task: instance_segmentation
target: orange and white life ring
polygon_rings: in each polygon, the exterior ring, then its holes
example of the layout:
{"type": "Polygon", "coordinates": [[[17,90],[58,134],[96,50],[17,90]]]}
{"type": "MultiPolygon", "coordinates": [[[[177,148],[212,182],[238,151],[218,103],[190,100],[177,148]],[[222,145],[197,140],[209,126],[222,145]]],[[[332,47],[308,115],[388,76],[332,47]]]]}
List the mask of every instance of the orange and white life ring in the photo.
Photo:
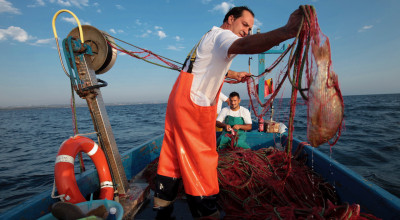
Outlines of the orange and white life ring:
{"type": "Polygon", "coordinates": [[[89,138],[80,136],[74,136],[63,142],[61,145],[56,158],[55,167],[55,181],[59,196],[60,195],[64,195],[61,200],[73,203],[85,202],[86,200],[79,190],[76,180],[74,170],[74,161],[77,154],[82,151],[86,153],[92,160],[97,170],[100,182],[100,199],[104,199],[113,200],[114,192],[112,180],[109,168],[104,153],[94,141],[89,138]]]}

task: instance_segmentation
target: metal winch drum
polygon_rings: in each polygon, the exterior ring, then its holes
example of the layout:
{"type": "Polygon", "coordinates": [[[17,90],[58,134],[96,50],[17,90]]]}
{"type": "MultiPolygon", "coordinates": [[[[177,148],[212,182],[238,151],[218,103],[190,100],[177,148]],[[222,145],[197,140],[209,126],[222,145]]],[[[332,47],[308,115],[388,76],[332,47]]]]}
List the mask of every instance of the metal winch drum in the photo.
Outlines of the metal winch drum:
{"type": "MultiPolygon", "coordinates": [[[[82,25],[82,29],[85,42],[83,42],[91,47],[93,54],[91,57],[91,65],[96,74],[102,74],[108,71],[114,65],[117,55],[117,50],[111,47],[107,42],[107,40],[113,43],[114,39],[111,37],[103,35],[108,33],[101,31],[94,27],[89,25],[82,25]]],[[[68,36],[71,36],[78,39],[79,37],[79,30],[77,26],[70,32],[68,36]]]]}

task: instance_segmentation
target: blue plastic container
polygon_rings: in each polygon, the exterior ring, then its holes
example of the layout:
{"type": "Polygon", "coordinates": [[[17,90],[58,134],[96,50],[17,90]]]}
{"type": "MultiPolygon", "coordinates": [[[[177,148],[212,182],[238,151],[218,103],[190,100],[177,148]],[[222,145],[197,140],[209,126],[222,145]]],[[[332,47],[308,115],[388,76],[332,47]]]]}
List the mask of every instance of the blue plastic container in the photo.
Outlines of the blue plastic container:
{"type": "MultiPolygon", "coordinates": [[[[118,220],[122,220],[123,214],[124,213],[123,208],[120,203],[110,200],[92,200],[90,201],[84,202],[76,204],[82,211],[82,212],[86,214],[87,213],[93,209],[94,209],[102,205],[104,205],[107,210],[109,211],[111,207],[115,207],[117,210],[116,215],[116,219],[118,220]]],[[[50,213],[38,219],[39,220],[58,220],[50,213]]]]}

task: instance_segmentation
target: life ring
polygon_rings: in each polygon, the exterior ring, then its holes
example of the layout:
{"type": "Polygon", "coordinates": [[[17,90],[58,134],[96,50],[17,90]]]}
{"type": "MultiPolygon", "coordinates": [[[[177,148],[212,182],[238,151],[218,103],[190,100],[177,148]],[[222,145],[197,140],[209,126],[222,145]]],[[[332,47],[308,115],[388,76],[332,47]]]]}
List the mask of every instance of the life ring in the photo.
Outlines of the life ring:
{"type": "Polygon", "coordinates": [[[94,141],[89,138],[80,136],[74,136],[63,142],[61,145],[56,158],[55,167],[55,181],[59,196],[60,195],[64,195],[61,200],[65,201],[76,204],[76,203],[85,202],[86,200],[79,190],[76,180],[74,170],[74,161],[77,154],[82,151],[86,153],[92,160],[97,170],[100,182],[100,199],[104,199],[113,200],[114,190],[111,176],[107,161],[103,152],[94,141]]]}

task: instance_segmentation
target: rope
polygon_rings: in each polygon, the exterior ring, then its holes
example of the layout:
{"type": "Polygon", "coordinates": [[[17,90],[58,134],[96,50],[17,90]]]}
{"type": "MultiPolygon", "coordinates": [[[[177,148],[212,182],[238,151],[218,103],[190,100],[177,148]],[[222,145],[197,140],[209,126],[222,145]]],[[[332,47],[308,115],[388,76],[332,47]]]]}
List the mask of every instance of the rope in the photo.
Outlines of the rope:
{"type": "Polygon", "coordinates": [[[98,134],[98,132],[92,132],[90,133],[77,134],[74,136],[88,136],[94,134],[98,134]]]}
{"type": "Polygon", "coordinates": [[[291,155],[292,145],[293,140],[294,122],[294,118],[296,110],[297,94],[299,90],[301,95],[306,101],[307,99],[303,93],[301,87],[301,82],[304,65],[306,60],[309,48],[311,35],[310,26],[311,26],[310,21],[308,10],[314,10],[309,6],[303,6],[302,4],[301,8],[303,12],[303,16],[300,28],[299,29],[295,41],[299,41],[295,53],[294,59],[291,52],[291,56],[289,59],[290,66],[288,68],[288,78],[292,86],[292,92],[290,105],[290,109],[288,129],[288,136],[289,140],[286,149],[288,157],[291,155]],[[293,80],[290,79],[290,75],[289,73],[291,65],[294,65],[293,80]],[[304,37],[306,31],[307,39],[304,43],[304,37]],[[303,52],[304,44],[306,43],[305,49],[303,52]],[[306,19],[307,23],[303,20],[306,19]],[[299,61],[300,63],[300,69],[299,66],[299,61]]]}
{"type": "Polygon", "coordinates": [[[81,42],[83,43],[84,41],[82,28],[79,20],[76,15],[72,12],[68,10],[64,9],[62,9],[55,13],[55,14],[53,17],[52,23],[52,27],[55,39],[57,46],[58,53],[60,61],[60,62],[65,73],[68,77],[70,77],[64,66],[59,45],[57,33],[56,29],[55,22],[59,14],[66,12],[72,15],[77,23],[80,35],[81,42]]]}
{"type": "Polygon", "coordinates": [[[55,195],[55,187],[56,189],[55,184],[55,180],[54,178],[52,191],[51,196],[51,198],[55,199],[59,199],[58,198],[62,201],[64,201],[65,194],[60,195],[56,196],[55,195]]]}
{"type": "MultiPolygon", "coordinates": [[[[78,132],[77,117],[76,110],[76,106],[74,92],[73,86],[71,81],[71,111],[72,115],[73,131],[75,136],[76,136],[78,132]]],[[[82,152],[79,152],[78,156],[79,160],[80,168],[81,173],[82,173],[86,170],[84,165],[82,152]]]]}
{"type": "Polygon", "coordinates": [[[144,49],[114,37],[110,35],[104,33],[104,35],[108,36],[122,42],[138,49],[142,51],[135,52],[131,51],[130,51],[124,48],[116,43],[111,41],[106,37],[106,40],[109,45],[113,48],[121,52],[129,55],[135,58],[140,59],[149,63],[165,68],[180,71],[181,69],[180,67],[174,64],[172,63],[174,63],[178,64],[182,66],[183,64],[179,62],[170,59],[154,53],[152,51],[144,49]],[[147,60],[150,58],[154,58],[166,64],[167,65],[164,65],[154,62],[147,60]],[[138,53],[146,53],[148,54],[142,57],[135,55],[138,53]],[[172,62],[165,61],[168,60],[172,62]]]}
{"type": "MultiPolygon", "coordinates": [[[[114,39],[115,39],[129,45],[141,50],[148,51],[144,49],[129,43],[119,39],[106,33],[102,33],[105,35],[113,38],[114,39]]],[[[174,62],[178,64],[183,65],[182,63],[178,62],[168,58],[164,57],[160,55],[156,55],[164,59],[168,60],[172,62],[174,62]]],[[[149,52],[153,53],[150,51],[149,51],[149,52]]]]}

